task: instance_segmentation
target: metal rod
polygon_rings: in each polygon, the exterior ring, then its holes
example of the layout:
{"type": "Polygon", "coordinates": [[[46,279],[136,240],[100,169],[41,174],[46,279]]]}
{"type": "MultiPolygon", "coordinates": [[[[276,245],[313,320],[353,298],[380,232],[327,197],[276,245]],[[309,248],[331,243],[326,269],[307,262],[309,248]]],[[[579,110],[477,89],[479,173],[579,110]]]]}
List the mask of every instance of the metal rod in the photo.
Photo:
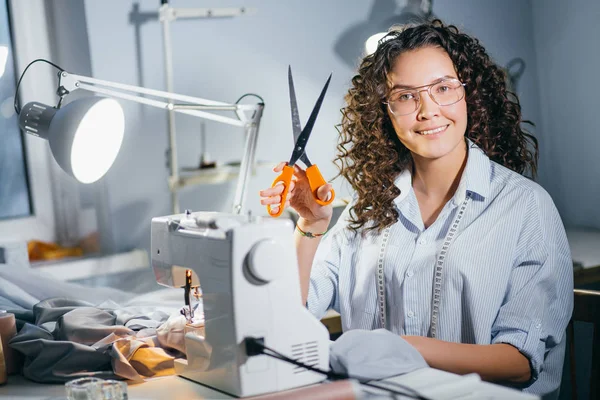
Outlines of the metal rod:
{"type": "Polygon", "coordinates": [[[183,109],[181,110],[213,110],[232,111],[236,111],[238,107],[234,105],[219,106],[213,105],[205,105],[183,104],[173,104],[172,108],[175,110],[183,109]]]}
{"type": "MultiPolygon", "coordinates": [[[[175,114],[172,106],[168,113],[168,123],[169,145],[168,153],[169,159],[169,171],[170,173],[169,182],[179,180],[177,149],[176,136],[175,114]]],[[[161,19],[162,25],[164,58],[166,87],[168,92],[173,92],[173,71],[169,19],[161,19]]],[[[171,190],[172,209],[174,214],[178,214],[180,210],[177,190],[171,190]]],[[[160,8],[161,10],[169,7],[168,3],[163,3],[160,8]]]]}
{"type": "Polygon", "coordinates": [[[120,98],[164,109],[173,112],[190,115],[227,124],[240,127],[245,126],[245,122],[240,120],[227,117],[220,115],[205,112],[197,110],[178,109],[174,109],[173,104],[162,101],[141,97],[137,95],[128,94],[81,83],[78,88],[106,95],[112,97],[120,98]]]}
{"type": "Polygon", "coordinates": [[[247,184],[251,171],[254,167],[255,155],[259,127],[264,105],[261,103],[258,110],[252,115],[251,120],[246,126],[246,138],[244,154],[241,162],[238,179],[235,192],[232,210],[234,214],[243,214],[243,205],[245,201],[247,184]]]}
{"type": "Polygon", "coordinates": [[[191,19],[214,18],[229,18],[244,15],[254,14],[257,10],[254,8],[237,7],[237,8],[232,7],[226,8],[177,8],[171,7],[161,12],[161,17],[173,21],[179,19],[191,19]]]}
{"type": "MultiPolygon", "coordinates": [[[[70,73],[65,71],[61,75],[61,83],[69,91],[77,89],[76,88],[77,83],[86,83],[96,85],[142,94],[169,99],[181,101],[194,104],[211,105],[233,105],[228,103],[179,94],[140,87],[116,82],[108,81],[70,73]]],[[[253,105],[245,105],[251,107],[253,105]]]]}

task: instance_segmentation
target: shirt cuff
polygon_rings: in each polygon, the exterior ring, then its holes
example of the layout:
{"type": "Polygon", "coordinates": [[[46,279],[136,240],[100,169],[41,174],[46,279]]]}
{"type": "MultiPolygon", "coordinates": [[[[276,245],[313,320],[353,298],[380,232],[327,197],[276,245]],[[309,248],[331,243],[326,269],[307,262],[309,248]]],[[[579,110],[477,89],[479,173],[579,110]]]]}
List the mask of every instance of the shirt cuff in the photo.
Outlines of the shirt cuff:
{"type": "Polygon", "coordinates": [[[545,345],[542,340],[542,325],[540,320],[535,320],[525,324],[514,324],[519,325],[524,329],[513,327],[506,327],[500,330],[498,334],[492,339],[492,344],[504,343],[509,344],[518,349],[529,360],[531,372],[531,377],[526,386],[530,385],[537,380],[542,369],[543,365],[545,350],[545,345]]]}

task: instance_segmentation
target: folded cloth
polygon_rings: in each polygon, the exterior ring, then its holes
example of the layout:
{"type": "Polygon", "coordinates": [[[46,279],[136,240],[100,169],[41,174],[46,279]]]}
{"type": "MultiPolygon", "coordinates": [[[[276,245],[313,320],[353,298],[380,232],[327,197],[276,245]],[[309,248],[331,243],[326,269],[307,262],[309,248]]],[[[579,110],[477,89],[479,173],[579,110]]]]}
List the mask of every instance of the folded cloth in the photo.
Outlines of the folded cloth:
{"type": "Polygon", "coordinates": [[[361,381],[378,380],[407,373],[428,366],[425,360],[416,349],[400,336],[384,329],[378,329],[373,331],[361,330],[351,330],[344,333],[330,346],[330,366],[333,372],[340,374],[346,374],[361,381]]]}
{"type": "Polygon", "coordinates": [[[127,336],[120,336],[116,334],[112,334],[91,346],[98,351],[103,353],[108,352],[112,358],[112,367],[116,375],[122,378],[128,379],[137,382],[143,382],[145,378],[171,375],[175,373],[174,366],[175,355],[181,357],[181,353],[171,351],[168,349],[161,348],[157,338],[155,329],[148,328],[133,335],[127,336]]]}
{"type": "Polygon", "coordinates": [[[51,383],[64,382],[77,378],[92,376],[107,379],[114,379],[118,376],[114,374],[111,364],[112,359],[110,354],[98,352],[89,346],[74,342],[62,341],[57,341],[47,329],[27,323],[10,342],[10,347],[22,353],[25,357],[25,365],[23,369],[23,375],[27,378],[37,382],[51,383]]]}
{"type": "Polygon", "coordinates": [[[52,298],[41,301],[33,306],[33,312],[35,316],[35,325],[41,325],[48,322],[56,322],[61,317],[71,311],[81,307],[92,307],[93,305],[87,301],[61,298],[52,298]]]}
{"type": "Polygon", "coordinates": [[[186,353],[185,342],[185,329],[187,321],[183,315],[173,315],[163,324],[156,330],[157,338],[162,348],[167,348],[174,349],[184,354],[186,353]]]}
{"type": "Polygon", "coordinates": [[[182,354],[168,348],[162,349],[155,329],[168,319],[169,314],[164,310],[156,310],[162,307],[136,306],[120,307],[117,303],[105,301],[95,307],[86,301],[61,298],[50,298],[33,305],[33,320],[36,324],[26,323],[8,345],[25,355],[24,376],[38,382],[62,382],[76,378],[90,376],[113,379],[118,377],[140,381],[148,377],[174,374],[174,358],[182,354]]]}

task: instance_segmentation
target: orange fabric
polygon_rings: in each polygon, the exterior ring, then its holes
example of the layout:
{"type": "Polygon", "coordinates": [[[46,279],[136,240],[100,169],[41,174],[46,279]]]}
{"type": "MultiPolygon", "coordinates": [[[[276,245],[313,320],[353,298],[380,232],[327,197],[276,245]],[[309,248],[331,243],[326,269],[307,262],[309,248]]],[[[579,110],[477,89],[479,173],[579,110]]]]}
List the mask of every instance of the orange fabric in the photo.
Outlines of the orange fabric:
{"type": "Polygon", "coordinates": [[[156,337],[136,337],[135,335],[125,336],[120,336],[112,334],[93,345],[93,347],[98,347],[109,344],[113,344],[111,355],[113,357],[112,364],[115,374],[121,377],[137,382],[142,382],[145,378],[172,375],[175,373],[174,366],[174,361],[175,357],[162,348],[156,346],[160,345],[155,341],[156,337]]]}
{"type": "Polygon", "coordinates": [[[83,249],[79,247],[73,247],[69,248],[61,246],[57,244],[33,240],[28,242],[28,250],[29,260],[32,261],[53,260],[68,257],[78,257],[83,255],[83,249]]]}

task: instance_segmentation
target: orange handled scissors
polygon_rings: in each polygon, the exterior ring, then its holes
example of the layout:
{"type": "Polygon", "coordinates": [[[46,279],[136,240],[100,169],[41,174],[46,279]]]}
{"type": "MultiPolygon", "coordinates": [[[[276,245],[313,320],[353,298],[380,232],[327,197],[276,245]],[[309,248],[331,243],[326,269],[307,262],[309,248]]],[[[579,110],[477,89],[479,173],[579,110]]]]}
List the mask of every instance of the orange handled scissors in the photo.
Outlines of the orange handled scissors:
{"type": "Polygon", "coordinates": [[[306,126],[302,130],[299,115],[291,69],[289,66],[288,72],[288,76],[292,122],[295,145],[290,160],[284,168],[282,172],[273,182],[272,187],[282,181],[284,189],[281,195],[281,201],[279,209],[277,213],[271,213],[271,205],[267,205],[267,209],[270,215],[274,217],[280,216],[283,211],[287,198],[294,171],[294,166],[299,159],[307,166],[306,173],[313,196],[316,202],[321,205],[328,205],[334,200],[335,192],[331,188],[331,195],[327,201],[320,200],[317,195],[317,189],[327,183],[321,174],[317,166],[312,164],[306,154],[305,149],[331,79],[331,74],[325,84],[307,122],[306,126]]]}

